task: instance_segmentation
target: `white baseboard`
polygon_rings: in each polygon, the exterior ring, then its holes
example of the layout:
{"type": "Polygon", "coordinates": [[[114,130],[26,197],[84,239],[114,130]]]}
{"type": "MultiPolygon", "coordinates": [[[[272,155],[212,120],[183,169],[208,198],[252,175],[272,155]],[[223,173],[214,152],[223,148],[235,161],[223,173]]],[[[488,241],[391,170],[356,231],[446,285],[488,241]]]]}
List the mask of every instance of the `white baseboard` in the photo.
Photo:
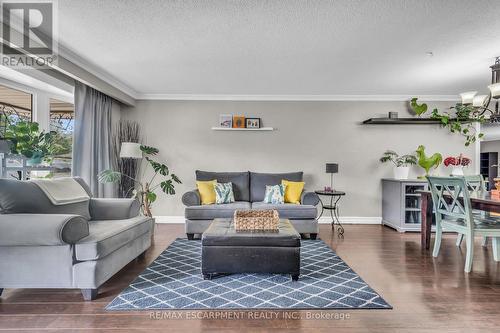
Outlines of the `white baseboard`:
{"type": "MultiPolygon", "coordinates": [[[[382,224],[382,217],[366,217],[344,216],[340,217],[340,222],[343,224],[382,224]]],[[[184,216],[154,216],[156,223],[175,224],[184,224],[185,220],[184,216]]],[[[322,216],[319,221],[320,224],[327,224],[331,223],[331,218],[326,216],[322,216]]]]}
{"type": "MultiPolygon", "coordinates": [[[[345,224],[365,224],[367,225],[382,224],[382,218],[380,217],[366,217],[346,216],[341,216],[340,219],[340,223],[345,224]]],[[[321,224],[330,224],[332,220],[329,216],[323,216],[317,221],[321,224]]]]}

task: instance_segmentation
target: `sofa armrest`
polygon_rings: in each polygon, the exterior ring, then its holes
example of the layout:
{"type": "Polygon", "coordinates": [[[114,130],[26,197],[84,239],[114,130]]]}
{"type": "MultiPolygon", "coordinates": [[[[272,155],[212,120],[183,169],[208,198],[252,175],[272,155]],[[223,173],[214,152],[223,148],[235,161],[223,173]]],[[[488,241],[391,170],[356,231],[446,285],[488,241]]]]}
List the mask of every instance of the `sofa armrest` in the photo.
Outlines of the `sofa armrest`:
{"type": "Polygon", "coordinates": [[[308,192],[305,190],[304,190],[301,195],[301,204],[304,205],[311,205],[316,206],[319,202],[319,197],[316,193],[312,192],[308,192]]]}
{"type": "Polygon", "coordinates": [[[140,213],[140,204],[138,200],[133,198],[123,198],[119,199],[111,198],[91,198],[89,207],[92,220],[114,220],[127,219],[138,216],[140,213]]]}
{"type": "Polygon", "coordinates": [[[81,216],[77,215],[55,214],[0,214],[0,246],[53,246],[69,244],[74,244],[83,238],[89,235],[89,228],[88,221],[81,216]]]}
{"type": "Polygon", "coordinates": [[[184,193],[184,195],[182,197],[182,201],[185,206],[194,206],[201,205],[201,198],[198,190],[197,189],[184,193]]]}

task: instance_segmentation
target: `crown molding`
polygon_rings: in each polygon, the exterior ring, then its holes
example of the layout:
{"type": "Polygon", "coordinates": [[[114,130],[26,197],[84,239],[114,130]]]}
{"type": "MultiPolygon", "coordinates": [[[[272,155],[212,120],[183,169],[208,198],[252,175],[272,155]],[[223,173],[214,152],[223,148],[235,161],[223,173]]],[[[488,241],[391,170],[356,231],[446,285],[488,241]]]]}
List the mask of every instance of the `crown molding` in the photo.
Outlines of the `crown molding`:
{"type": "Polygon", "coordinates": [[[73,86],[66,83],[60,80],[58,80],[42,72],[33,70],[28,70],[24,72],[17,71],[11,68],[0,65],[0,82],[14,89],[34,93],[33,89],[45,91],[64,101],[73,103],[73,86]]]}
{"type": "Polygon", "coordinates": [[[58,47],[58,55],[62,57],[79,67],[85,70],[96,77],[126,94],[136,100],[139,94],[138,92],[118,79],[99,67],[86,60],[67,48],[63,45],[59,44],[58,47]]]}
{"type": "MultiPolygon", "coordinates": [[[[106,94],[127,105],[134,106],[138,93],[133,89],[103,70],[87,61],[58,42],[55,50],[57,54],[56,63],[48,66],[53,70],[59,73],[55,76],[63,74],[70,80],[77,80],[96,89],[101,91],[106,94]]],[[[22,53],[29,57],[36,58],[36,55],[30,54],[19,47],[22,53]]],[[[5,41],[0,35],[0,45],[7,43],[12,46],[13,42],[5,41]]],[[[29,34],[24,36],[30,38],[29,34]]],[[[18,31],[19,34],[24,35],[24,34],[18,31]]]]}
{"type": "Polygon", "coordinates": [[[137,100],[167,100],[190,101],[381,101],[409,101],[412,97],[417,97],[422,101],[459,101],[458,95],[407,95],[253,95],[209,94],[150,94],[144,93],[137,95],[137,100]]]}

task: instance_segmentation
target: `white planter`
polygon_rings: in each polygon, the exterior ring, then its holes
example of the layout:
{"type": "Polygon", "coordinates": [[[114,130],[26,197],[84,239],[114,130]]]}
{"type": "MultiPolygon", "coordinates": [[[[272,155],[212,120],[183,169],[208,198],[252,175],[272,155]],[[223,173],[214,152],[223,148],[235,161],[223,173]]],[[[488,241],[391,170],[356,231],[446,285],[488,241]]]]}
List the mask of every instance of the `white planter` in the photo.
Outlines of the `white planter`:
{"type": "Polygon", "coordinates": [[[454,176],[464,176],[463,167],[461,166],[453,166],[452,169],[451,175],[454,176]]]}
{"type": "Polygon", "coordinates": [[[397,179],[408,179],[410,167],[406,167],[408,166],[404,167],[394,167],[393,171],[394,173],[394,178],[397,179]]]}

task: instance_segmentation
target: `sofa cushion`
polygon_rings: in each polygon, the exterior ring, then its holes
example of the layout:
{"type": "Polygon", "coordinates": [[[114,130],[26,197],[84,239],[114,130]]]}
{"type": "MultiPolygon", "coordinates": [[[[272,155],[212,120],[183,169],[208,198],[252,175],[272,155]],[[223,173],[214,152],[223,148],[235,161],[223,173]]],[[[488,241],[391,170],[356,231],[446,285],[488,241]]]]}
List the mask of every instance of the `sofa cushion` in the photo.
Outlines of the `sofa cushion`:
{"type": "Polygon", "coordinates": [[[280,218],[291,219],[315,219],[317,215],[317,211],[315,206],[309,205],[285,204],[269,204],[261,202],[253,202],[252,205],[252,209],[258,209],[263,210],[274,209],[278,211],[280,218]]]}
{"type": "Polygon", "coordinates": [[[27,181],[22,181],[10,179],[0,179],[0,213],[3,214],[62,214],[79,215],[86,219],[90,219],[89,206],[89,200],[76,203],[61,205],[54,205],[41,189],[34,183],[27,181]]]}
{"type": "Polygon", "coordinates": [[[303,177],[303,172],[281,173],[258,173],[250,172],[250,202],[261,202],[264,200],[266,185],[276,185],[281,184],[282,180],[287,180],[291,181],[298,182],[302,181],[303,177]]]}
{"type": "Polygon", "coordinates": [[[232,218],[235,210],[240,209],[250,209],[251,207],[250,203],[245,201],[235,201],[237,202],[226,204],[203,205],[197,206],[191,206],[185,208],[185,215],[186,219],[197,220],[202,220],[218,218],[232,218]]]}
{"type": "Polygon", "coordinates": [[[250,185],[249,172],[211,172],[196,170],[196,181],[205,181],[216,180],[220,183],[227,183],[231,182],[233,186],[234,197],[236,201],[250,201],[250,185]]]}
{"type": "Polygon", "coordinates": [[[89,222],[89,235],[78,242],[75,246],[76,259],[81,261],[96,260],[104,257],[126,244],[152,230],[153,226],[153,219],[143,216],[138,216],[133,218],[121,220],[98,220],[89,222]]]}

